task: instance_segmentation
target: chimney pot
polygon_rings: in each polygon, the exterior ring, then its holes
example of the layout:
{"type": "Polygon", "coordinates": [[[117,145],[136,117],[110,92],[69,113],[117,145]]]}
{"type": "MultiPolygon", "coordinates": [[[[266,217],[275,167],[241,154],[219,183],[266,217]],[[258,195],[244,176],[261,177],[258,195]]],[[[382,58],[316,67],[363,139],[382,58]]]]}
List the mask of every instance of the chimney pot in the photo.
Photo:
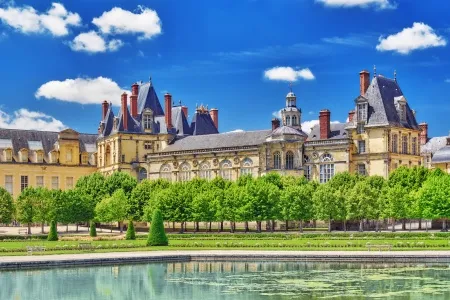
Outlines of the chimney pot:
{"type": "Polygon", "coordinates": [[[137,99],[138,97],[139,85],[136,83],[131,86],[132,93],[130,97],[130,108],[131,114],[133,118],[137,118],[138,114],[137,107],[137,99]]]}
{"type": "Polygon", "coordinates": [[[123,93],[121,99],[121,104],[123,127],[124,131],[127,131],[128,129],[128,112],[127,114],[128,106],[127,101],[128,95],[125,93],[123,93]]]}
{"type": "Polygon", "coordinates": [[[365,95],[370,84],[370,73],[366,70],[364,70],[360,72],[360,94],[361,96],[365,95]]]}
{"type": "Polygon", "coordinates": [[[273,131],[278,128],[280,127],[280,120],[276,118],[273,118],[271,124],[272,122],[272,131],[273,131]]]}
{"type": "Polygon", "coordinates": [[[102,120],[104,120],[106,116],[109,106],[107,101],[105,99],[102,103],[102,120]]]}
{"type": "Polygon", "coordinates": [[[320,135],[320,139],[328,139],[330,136],[330,116],[331,114],[329,110],[325,109],[323,110],[321,110],[319,114],[319,123],[320,135]]]}
{"type": "Polygon", "coordinates": [[[427,143],[428,139],[428,124],[426,123],[420,123],[419,125],[420,131],[421,131],[419,136],[420,138],[420,144],[423,145],[427,143]]]}
{"type": "Polygon", "coordinates": [[[218,130],[218,109],[214,108],[212,108],[209,113],[210,113],[210,115],[217,130],[218,130]]]}
{"type": "Polygon", "coordinates": [[[172,129],[172,98],[171,94],[167,93],[164,95],[165,101],[165,120],[167,128],[168,131],[172,129]]]}
{"type": "Polygon", "coordinates": [[[188,107],[186,106],[182,106],[182,110],[187,120],[188,116],[188,107]]]}

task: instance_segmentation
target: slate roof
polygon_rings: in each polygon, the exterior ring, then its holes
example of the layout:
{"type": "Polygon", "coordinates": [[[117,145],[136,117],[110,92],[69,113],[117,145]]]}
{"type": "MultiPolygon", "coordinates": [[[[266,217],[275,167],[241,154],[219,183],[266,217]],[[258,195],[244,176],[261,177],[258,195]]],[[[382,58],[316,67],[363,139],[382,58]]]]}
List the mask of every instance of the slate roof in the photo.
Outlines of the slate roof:
{"type": "MultiPolygon", "coordinates": [[[[12,140],[13,149],[13,153],[17,154],[19,150],[24,148],[30,150],[28,141],[41,141],[42,143],[44,153],[47,154],[54,149],[54,145],[57,141],[59,132],[42,131],[30,130],[8,129],[0,129],[0,139],[5,139],[12,140]]],[[[80,152],[85,152],[86,148],[85,144],[96,144],[97,134],[87,134],[79,133],[80,148],[80,152]]]]}
{"type": "Polygon", "coordinates": [[[270,130],[261,130],[257,131],[230,132],[217,134],[190,136],[185,136],[183,137],[179,136],[169,145],[161,151],[163,153],[179,151],[198,150],[209,149],[224,148],[250,146],[256,146],[264,143],[272,131],[270,130]]]}
{"type": "Polygon", "coordinates": [[[110,135],[112,131],[113,127],[114,118],[114,114],[112,109],[112,105],[113,104],[109,103],[108,109],[104,119],[104,120],[101,121],[104,123],[104,129],[101,135],[106,136],[110,135]]]}
{"type": "Polygon", "coordinates": [[[271,132],[270,136],[274,136],[291,135],[296,135],[305,137],[309,136],[307,134],[300,130],[298,130],[289,126],[283,126],[279,127],[272,132],[271,132]]]}
{"type": "Polygon", "coordinates": [[[426,144],[421,146],[421,154],[430,153],[434,155],[435,152],[442,148],[446,146],[447,142],[447,136],[442,136],[440,137],[434,137],[429,139],[426,144]]]}
{"type": "Polygon", "coordinates": [[[178,135],[185,135],[192,134],[192,132],[187,120],[187,119],[183,111],[181,106],[175,106],[173,107],[172,108],[172,124],[176,131],[177,136],[178,135]]]}
{"type": "MultiPolygon", "coordinates": [[[[142,128],[139,122],[132,117],[129,111],[128,107],[127,106],[126,112],[128,116],[127,125],[127,132],[133,132],[137,133],[142,132],[142,128]]],[[[118,117],[119,124],[118,122],[118,130],[119,132],[123,132],[124,131],[123,122],[122,111],[120,108],[119,113],[117,117],[118,117]]]]}
{"type": "Polygon", "coordinates": [[[153,112],[155,116],[165,115],[157,95],[152,83],[148,82],[149,83],[144,83],[140,84],[139,88],[138,99],[138,113],[140,116],[145,108],[150,108],[153,112]]]}
{"type": "Polygon", "coordinates": [[[197,111],[194,115],[191,125],[191,131],[193,135],[202,135],[217,134],[218,132],[210,115],[208,112],[204,113],[200,112],[197,111]]]}
{"type": "Polygon", "coordinates": [[[403,94],[396,80],[389,79],[382,76],[375,76],[373,79],[364,97],[366,98],[369,104],[368,119],[367,126],[388,125],[398,127],[402,127],[419,130],[419,128],[413,113],[407,102],[406,105],[406,121],[402,122],[398,114],[395,104],[398,98],[403,95],[403,94]]]}
{"type": "MultiPolygon", "coordinates": [[[[340,139],[344,139],[348,138],[348,135],[346,129],[345,131],[346,125],[345,123],[330,123],[330,135],[328,139],[334,140],[340,139]]],[[[307,141],[313,141],[320,140],[320,126],[321,125],[317,124],[312,129],[308,137],[307,141]]]]}
{"type": "Polygon", "coordinates": [[[440,149],[435,152],[432,158],[432,163],[446,163],[450,162],[450,146],[448,142],[447,145],[444,147],[440,149]]]}

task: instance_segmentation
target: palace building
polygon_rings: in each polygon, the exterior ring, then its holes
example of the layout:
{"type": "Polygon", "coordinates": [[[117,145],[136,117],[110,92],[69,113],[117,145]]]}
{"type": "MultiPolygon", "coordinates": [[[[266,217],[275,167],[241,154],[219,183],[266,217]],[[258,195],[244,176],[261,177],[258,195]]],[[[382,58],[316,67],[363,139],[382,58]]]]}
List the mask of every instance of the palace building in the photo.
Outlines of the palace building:
{"type": "Polygon", "coordinates": [[[170,94],[165,94],[163,104],[159,100],[152,82],[132,84],[130,97],[124,93],[121,97],[121,107],[115,114],[112,105],[105,100],[102,104],[102,113],[97,135],[80,134],[68,128],[58,133],[8,129],[0,129],[0,177],[5,188],[16,196],[28,185],[64,189],[73,187],[79,177],[97,171],[105,175],[118,171],[128,172],[139,180],[163,178],[172,181],[187,181],[195,177],[210,179],[219,176],[229,180],[234,180],[243,175],[261,176],[273,171],[285,175],[304,176],[309,180],[316,180],[325,183],[337,173],[347,171],[361,174],[387,177],[392,171],[401,166],[414,167],[422,164],[421,145],[428,143],[425,130],[426,124],[418,124],[415,115],[396,80],[377,75],[372,78],[366,70],[359,74],[359,93],[353,103],[349,101],[350,112],[346,123],[330,122],[331,112],[326,109],[320,111],[318,124],[312,128],[302,128],[302,112],[297,102],[297,97],[291,90],[286,96],[281,112],[281,120],[274,118],[265,130],[219,133],[219,110],[201,105],[196,108],[191,119],[187,107],[173,102],[170,94]]]}

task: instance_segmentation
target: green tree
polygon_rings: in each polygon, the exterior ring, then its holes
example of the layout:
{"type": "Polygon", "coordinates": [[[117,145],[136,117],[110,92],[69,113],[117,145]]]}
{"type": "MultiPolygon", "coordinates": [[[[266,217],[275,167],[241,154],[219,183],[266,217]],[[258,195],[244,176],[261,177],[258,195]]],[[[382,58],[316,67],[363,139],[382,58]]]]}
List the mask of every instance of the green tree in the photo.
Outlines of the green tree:
{"type": "Polygon", "coordinates": [[[113,195],[116,190],[122,189],[127,199],[131,197],[131,194],[133,190],[137,185],[137,180],[128,173],[119,171],[120,172],[114,172],[113,174],[106,178],[105,182],[106,188],[106,190],[109,195],[113,195]]]}
{"type": "MultiPolygon", "coordinates": [[[[106,197],[106,198],[99,202],[96,206],[95,211],[96,219],[100,221],[101,222],[107,223],[111,223],[114,221],[112,213],[110,209],[110,197],[106,197]]],[[[111,227],[111,233],[112,231],[112,225],[111,227]]]]}
{"type": "Polygon", "coordinates": [[[167,246],[168,244],[168,240],[166,235],[165,232],[162,214],[161,213],[159,209],[155,209],[153,213],[152,220],[150,228],[147,242],[147,246],[167,246]]]}
{"type": "Polygon", "coordinates": [[[408,215],[408,210],[407,212],[408,207],[411,203],[411,198],[410,194],[406,188],[400,184],[397,184],[393,186],[388,186],[382,196],[385,197],[385,217],[392,218],[392,231],[395,232],[395,221],[401,219],[406,219],[408,215]]]}
{"type": "Polygon", "coordinates": [[[4,224],[8,224],[12,222],[12,220],[14,212],[14,204],[12,196],[5,189],[0,187],[0,223],[4,224]]]}
{"type": "MultiPolygon", "coordinates": [[[[252,219],[257,222],[257,231],[261,233],[261,222],[265,220],[271,220],[279,215],[278,208],[278,204],[280,197],[280,192],[278,186],[272,183],[271,184],[272,180],[268,180],[266,178],[262,179],[258,179],[253,182],[249,183],[246,187],[247,191],[247,195],[249,202],[249,210],[252,215],[252,219]]],[[[276,177],[272,175],[273,178],[277,178],[276,177]]],[[[273,226],[270,227],[273,229],[273,226]]]]}
{"type": "Polygon", "coordinates": [[[90,237],[96,237],[97,235],[96,227],[96,223],[93,221],[91,221],[90,224],[90,237]]]}
{"type": "Polygon", "coordinates": [[[92,206],[92,202],[90,197],[84,193],[80,192],[76,189],[72,189],[61,192],[61,196],[62,204],[60,209],[61,217],[60,215],[61,222],[68,224],[71,223],[76,223],[76,230],[78,233],[78,226],[80,222],[88,222],[94,218],[94,209],[92,206]]]}
{"type": "Polygon", "coordinates": [[[36,216],[36,203],[38,202],[37,195],[34,188],[30,187],[24,189],[19,196],[16,201],[16,208],[17,218],[19,222],[27,224],[28,228],[28,234],[31,234],[31,223],[33,223],[36,216]]]}
{"type": "Polygon", "coordinates": [[[420,200],[422,204],[424,211],[424,216],[431,219],[442,219],[442,230],[447,232],[447,221],[450,216],[450,176],[446,174],[445,175],[441,175],[435,176],[430,176],[426,182],[423,185],[419,193],[420,200]]]}
{"type": "Polygon", "coordinates": [[[125,193],[122,189],[117,189],[111,197],[106,198],[99,203],[96,208],[100,219],[109,219],[112,221],[118,221],[120,233],[123,233],[123,221],[127,219],[128,215],[127,207],[127,199],[125,193]]]}
{"type": "Polygon", "coordinates": [[[314,192],[314,185],[309,183],[305,184],[297,185],[290,185],[286,186],[284,190],[281,191],[281,213],[285,221],[286,219],[286,230],[288,230],[288,220],[295,220],[299,221],[299,228],[300,232],[303,232],[303,221],[309,220],[313,218],[313,202],[312,200],[314,192]]]}
{"type": "Polygon", "coordinates": [[[96,172],[92,174],[85,176],[80,177],[77,181],[75,188],[82,193],[88,195],[93,202],[93,208],[98,203],[105,197],[109,194],[107,189],[105,177],[101,174],[96,172]]]}
{"type": "Polygon", "coordinates": [[[133,220],[129,220],[128,226],[126,234],[126,240],[135,240],[136,238],[135,230],[133,222],[133,220]]]}
{"type": "Polygon", "coordinates": [[[380,227],[380,221],[384,217],[384,213],[386,205],[385,197],[381,197],[384,193],[386,186],[386,180],[381,176],[371,176],[366,178],[367,183],[368,183],[375,192],[374,197],[374,202],[375,200],[374,206],[376,209],[372,212],[373,214],[372,218],[376,220],[376,232],[378,232],[380,227]]]}
{"type": "Polygon", "coordinates": [[[359,231],[363,232],[363,220],[366,218],[370,219],[374,219],[376,215],[378,201],[377,200],[377,192],[371,185],[367,180],[362,180],[357,182],[351,190],[346,199],[346,204],[347,218],[350,220],[359,220],[359,231]]]}
{"type": "Polygon", "coordinates": [[[35,210],[34,221],[41,223],[41,233],[44,233],[44,227],[45,223],[51,220],[50,217],[51,211],[53,208],[51,207],[52,201],[52,196],[51,192],[47,189],[42,187],[34,188],[35,198],[35,210]]]}
{"type": "Polygon", "coordinates": [[[316,219],[323,220],[328,222],[328,231],[331,232],[331,225],[333,220],[340,220],[341,216],[340,207],[341,203],[337,203],[343,200],[339,197],[335,196],[336,191],[328,184],[321,184],[314,193],[313,198],[313,203],[315,214],[316,219]]]}
{"type": "Polygon", "coordinates": [[[56,241],[58,240],[57,227],[56,223],[53,219],[51,222],[50,229],[49,234],[48,232],[47,240],[50,241],[56,241]]]}
{"type": "MultiPolygon", "coordinates": [[[[208,231],[211,231],[211,222],[216,220],[216,192],[212,189],[203,191],[194,196],[191,206],[191,215],[192,221],[199,222],[203,221],[205,222],[209,222],[209,226],[208,231]]],[[[196,231],[198,231],[198,224],[196,227],[196,231]]]]}
{"type": "Polygon", "coordinates": [[[166,180],[162,179],[152,181],[148,180],[143,180],[134,188],[128,201],[128,213],[131,218],[135,221],[144,220],[144,209],[147,204],[150,200],[153,195],[154,194],[163,189],[169,188],[170,182],[166,180]]]}

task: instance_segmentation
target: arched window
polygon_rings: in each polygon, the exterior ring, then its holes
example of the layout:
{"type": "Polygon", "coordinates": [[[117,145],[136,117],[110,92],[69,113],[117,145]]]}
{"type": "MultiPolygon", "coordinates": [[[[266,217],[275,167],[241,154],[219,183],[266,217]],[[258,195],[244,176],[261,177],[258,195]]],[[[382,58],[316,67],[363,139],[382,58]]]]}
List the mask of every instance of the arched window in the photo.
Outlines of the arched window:
{"type": "Polygon", "coordinates": [[[179,177],[179,181],[184,182],[186,182],[190,180],[191,178],[191,169],[189,164],[188,163],[184,163],[180,165],[179,170],[180,168],[179,177]]]}
{"type": "Polygon", "coordinates": [[[330,162],[334,161],[333,160],[333,157],[329,154],[323,154],[321,158],[322,165],[321,163],[320,168],[320,183],[325,183],[329,181],[334,175],[334,164],[330,162]]]}
{"type": "Polygon", "coordinates": [[[246,175],[252,175],[252,169],[253,163],[251,159],[250,158],[246,158],[242,161],[241,170],[241,176],[246,175]]]}
{"type": "Polygon", "coordinates": [[[297,116],[292,116],[292,126],[296,126],[297,124],[297,116]]]}
{"type": "Polygon", "coordinates": [[[285,163],[285,168],[289,170],[295,169],[294,168],[294,155],[292,151],[288,151],[286,152],[285,163]]]}
{"type": "Polygon", "coordinates": [[[200,164],[199,171],[199,177],[202,179],[210,180],[211,178],[211,170],[209,162],[204,162],[200,164]]]}
{"type": "Polygon", "coordinates": [[[274,161],[273,162],[274,169],[281,169],[281,155],[279,151],[278,151],[274,153],[273,158],[274,161]]]}
{"type": "Polygon", "coordinates": [[[147,171],[146,169],[141,167],[138,172],[138,182],[140,182],[145,179],[147,179],[147,171]]]}
{"type": "Polygon", "coordinates": [[[165,164],[161,166],[160,173],[160,177],[161,179],[165,179],[169,181],[172,181],[172,174],[170,165],[166,164],[165,164]]]}
{"type": "Polygon", "coordinates": [[[232,165],[231,161],[227,160],[223,160],[220,164],[220,177],[221,177],[226,180],[231,180],[232,178],[232,165]]]}
{"type": "Polygon", "coordinates": [[[284,125],[289,126],[291,125],[291,120],[290,116],[286,116],[286,124],[284,125]]]}

